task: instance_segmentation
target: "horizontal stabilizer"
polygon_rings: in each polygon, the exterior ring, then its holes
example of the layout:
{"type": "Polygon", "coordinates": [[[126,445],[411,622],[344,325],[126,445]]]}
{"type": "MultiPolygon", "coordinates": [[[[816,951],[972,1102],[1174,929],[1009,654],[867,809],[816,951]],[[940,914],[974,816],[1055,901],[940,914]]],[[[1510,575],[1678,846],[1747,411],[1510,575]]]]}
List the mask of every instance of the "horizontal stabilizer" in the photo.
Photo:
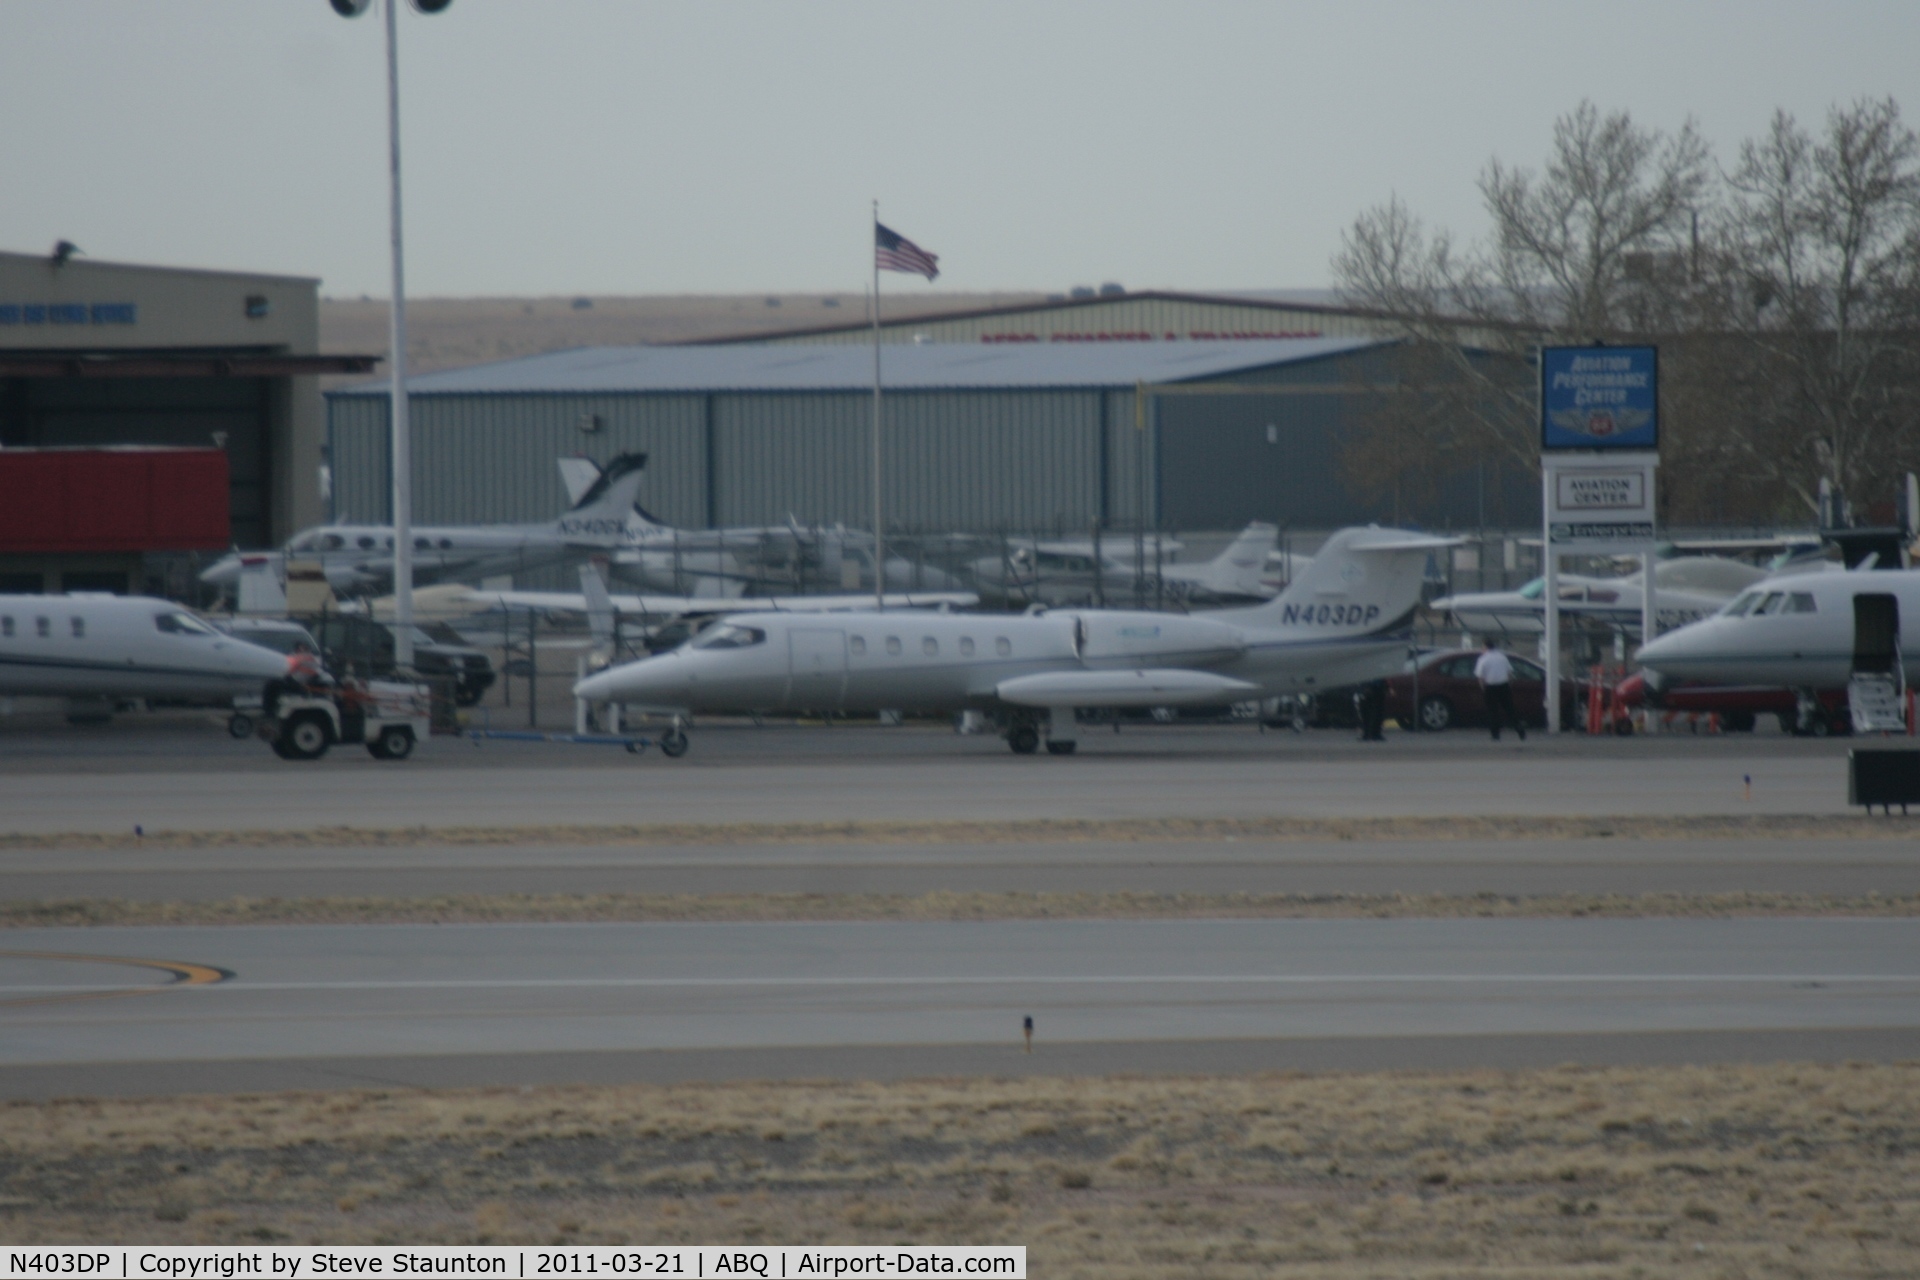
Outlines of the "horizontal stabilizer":
{"type": "Polygon", "coordinates": [[[1018,677],[1001,682],[995,689],[999,700],[1015,705],[1041,707],[1074,706],[1133,707],[1219,705],[1260,697],[1260,686],[1208,672],[1179,669],[1146,669],[1136,670],[1050,672],[1018,677]]]}

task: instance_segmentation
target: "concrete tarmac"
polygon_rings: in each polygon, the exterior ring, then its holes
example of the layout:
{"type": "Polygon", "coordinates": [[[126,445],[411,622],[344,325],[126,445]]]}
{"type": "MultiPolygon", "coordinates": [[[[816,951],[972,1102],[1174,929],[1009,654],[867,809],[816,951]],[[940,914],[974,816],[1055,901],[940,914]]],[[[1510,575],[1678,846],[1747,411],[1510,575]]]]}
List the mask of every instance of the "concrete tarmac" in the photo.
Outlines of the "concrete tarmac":
{"type": "MultiPolygon", "coordinates": [[[[1542,1045],[1589,1046],[1601,1061],[1632,1060],[1636,1043],[1661,1061],[1679,1045],[1715,1042],[1722,1057],[1791,1050],[1831,1039],[1868,1056],[1910,1057],[1920,1049],[1920,921],[1903,919],[1559,920],[1237,920],[808,924],[666,924],[35,929],[10,932],[0,963],[0,1095],[42,1096],[57,1067],[69,1093],[109,1087],[165,1063],[167,1079],[230,1089],[272,1088],[293,1073],[385,1071],[404,1061],[414,1083],[521,1082],[553,1072],[555,1060],[659,1062],[662,1055],[704,1054],[720,1070],[731,1053],[761,1067],[783,1051],[827,1074],[867,1074],[859,1062],[892,1054],[996,1071],[1031,1015],[1041,1047],[1133,1045],[1132,1058],[1202,1072],[1225,1062],[1284,1061],[1288,1044],[1356,1065],[1397,1065],[1422,1043],[1453,1064],[1513,1065],[1537,1059],[1542,1045]],[[187,986],[174,980],[184,963],[230,972],[227,980],[187,986]]],[[[1127,1070],[1124,1052],[1097,1069],[1127,1070]]]]}
{"type": "Polygon", "coordinates": [[[1075,757],[1014,757],[998,739],[960,736],[924,725],[893,729],[724,726],[696,730],[692,754],[678,761],[606,748],[435,740],[406,763],[380,763],[350,748],[308,765],[278,761],[259,745],[202,733],[40,734],[27,749],[16,735],[0,733],[0,833],[67,832],[310,830],[327,827],[507,826],[1060,819],[1532,815],[1838,814],[1846,812],[1845,744],[1766,735],[1634,740],[1540,735],[1494,745],[1480,734],[1398,735],[1387,744],[1360,744],[1339,733],[1259,733],[1241,726],[1089,732],[1075,757]]]}
{"type": "Polygon", "coordinates": [[[1798,893],[1853,896],[1920,892],[1920,856],[1911,842],[1892,840],[1604,839],[1558,840],[1529,838],[1497,841],[1082,841],[970,844],[823,843],[588,847],[563,845],[336,847],[241,847],[0,850],[0,903],[94,899],[200,902],[245,898],[394,898],[514,894],[828,894],[1029,893],[1504,894],[1798,893]]]}

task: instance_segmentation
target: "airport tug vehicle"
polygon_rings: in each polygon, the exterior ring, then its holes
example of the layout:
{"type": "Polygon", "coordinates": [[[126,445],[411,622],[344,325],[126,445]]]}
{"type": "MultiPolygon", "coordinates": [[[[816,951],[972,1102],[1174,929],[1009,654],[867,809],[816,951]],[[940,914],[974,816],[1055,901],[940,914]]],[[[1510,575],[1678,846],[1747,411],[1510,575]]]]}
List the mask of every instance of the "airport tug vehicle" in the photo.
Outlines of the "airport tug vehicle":
{"type": "Polygon", "coordinates": [[[310,688],[270,695],[258,733],[282,759],[306,761],[321,758],[332,745],[360,743],[378,760],[402,760],[410,755],[416,743],[430,734],[431,698],[429,686],[409,682],[349,680],[330,688],[310,688]]]}

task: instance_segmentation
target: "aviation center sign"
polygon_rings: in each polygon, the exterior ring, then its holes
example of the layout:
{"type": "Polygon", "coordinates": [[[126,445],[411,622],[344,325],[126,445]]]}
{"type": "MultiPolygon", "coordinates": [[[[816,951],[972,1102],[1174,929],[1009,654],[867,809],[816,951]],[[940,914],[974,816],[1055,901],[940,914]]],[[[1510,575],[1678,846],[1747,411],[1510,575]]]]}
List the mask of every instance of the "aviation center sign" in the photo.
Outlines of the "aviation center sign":
{"type": "Polygon", "coordinates": [[[1541,390],[1541,449],[1596,451],[1656,450],[1658,446],[1657,348],[1649,347],[1545,347],[1540,350],[1541,390]]]}
{"type": "Polygon", "coordinates": [[[1656,453],[1593,455],[1547,454],[1543,458],[1547,542],[1562,552],[1594,551],[1617,552],[1650,549],[1655,539],[1654,509],[1656,453]]]}

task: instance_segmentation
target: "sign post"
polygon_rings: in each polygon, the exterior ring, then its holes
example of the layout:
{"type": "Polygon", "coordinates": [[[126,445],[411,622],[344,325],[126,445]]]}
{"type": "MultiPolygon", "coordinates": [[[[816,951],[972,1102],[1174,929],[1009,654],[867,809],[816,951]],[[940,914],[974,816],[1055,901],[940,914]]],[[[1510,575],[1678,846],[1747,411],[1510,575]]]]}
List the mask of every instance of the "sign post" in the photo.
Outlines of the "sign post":
{"type": "Polygon", "coordinates": [[[1561,651],[1558,567],[1563,554],[1640,555],[1643,570],[1643,641],[1655,638],[1657,619],[1653,567],[1656,536],[1655,480],[1658,460],[1657,348],[1647,347],[1543,347],[1539,354],[1543,507],[1546,703],[1550,731],[1560,730],[1561,651]]]}

